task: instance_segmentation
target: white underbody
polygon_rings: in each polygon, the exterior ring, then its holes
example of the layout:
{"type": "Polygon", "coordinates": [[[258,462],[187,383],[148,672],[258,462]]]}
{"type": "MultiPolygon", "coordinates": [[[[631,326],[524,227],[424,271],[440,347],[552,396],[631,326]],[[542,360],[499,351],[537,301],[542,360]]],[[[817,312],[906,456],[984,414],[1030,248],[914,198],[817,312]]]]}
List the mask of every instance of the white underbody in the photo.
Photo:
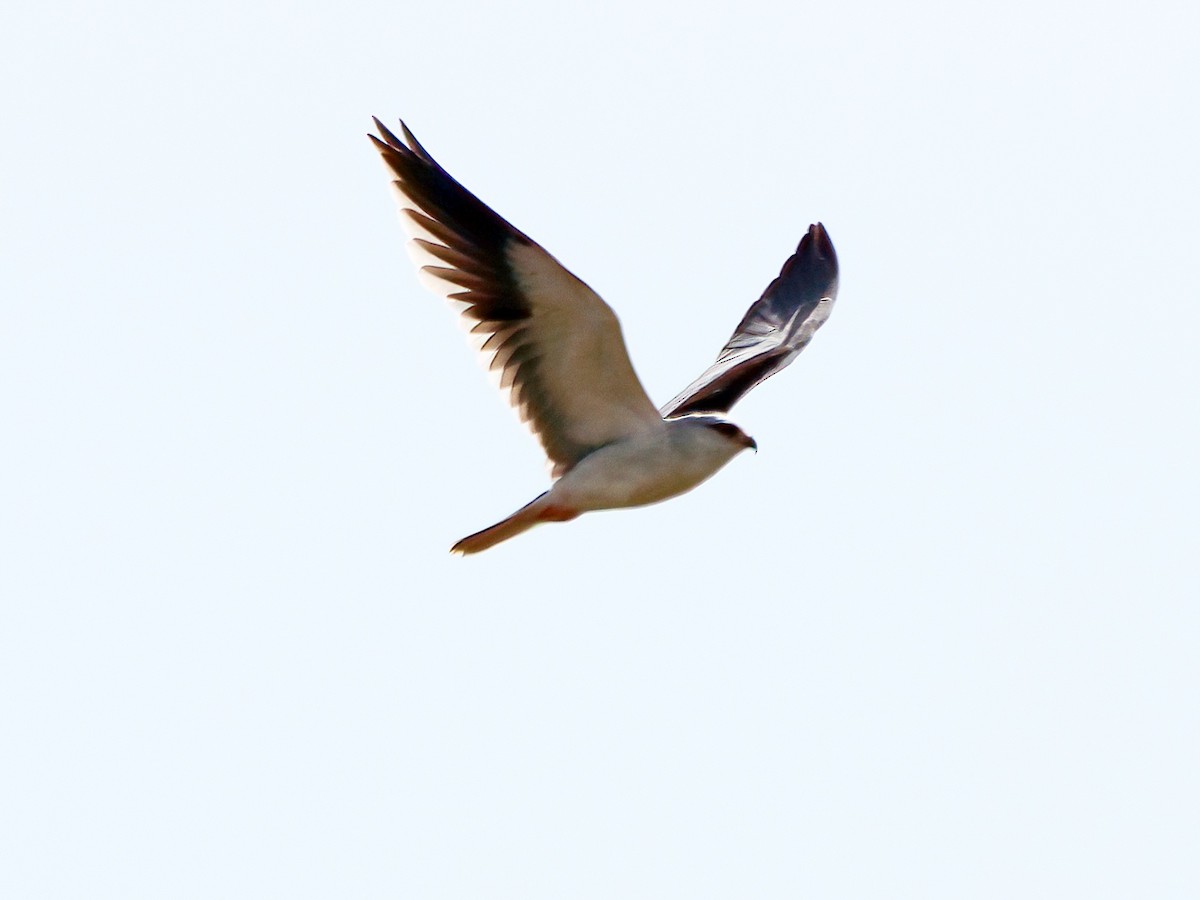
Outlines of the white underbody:
{"type": "Polygon", "coordinates": [[[716,473],[745,446],[694,420],[684,418],[663,421],[661,426],[600,448],[584,458],[558,480],[544,498],[546,503],[580,512],[647,505],[673,497],[692,489],[716,473]]]}

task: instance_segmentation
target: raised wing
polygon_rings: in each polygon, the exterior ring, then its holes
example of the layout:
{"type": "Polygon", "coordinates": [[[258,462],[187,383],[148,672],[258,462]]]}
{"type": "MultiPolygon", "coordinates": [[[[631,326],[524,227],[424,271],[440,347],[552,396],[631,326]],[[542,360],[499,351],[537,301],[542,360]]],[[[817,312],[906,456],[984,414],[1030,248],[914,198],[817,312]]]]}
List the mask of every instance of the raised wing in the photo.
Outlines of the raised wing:
{"type": "Polygon", "coordinates": [[[663,417],[676,417],[694,413],[725,413],[750,390],[789,364],[809,342],[831,313],[838,287],[838,268],[836,254],[824,226],[819,223],[811,226],[793,255],[785,262],[779,275],[750,308],[714,363],[698,379],[661,409],[663,417]]]}
{"type": "Polygon", "coordinates": [[[664,424],[633,370],[615,314],[600,297],[541,248],[453,179],[424,149],[402,122],[403,142],[375,118],[380,137],[370,136],[391,172],[403,223],[411,239],[409,249],[428,287],[455,303],[500,387],[543,446],[556,478],[597,447],[664,424]]]}

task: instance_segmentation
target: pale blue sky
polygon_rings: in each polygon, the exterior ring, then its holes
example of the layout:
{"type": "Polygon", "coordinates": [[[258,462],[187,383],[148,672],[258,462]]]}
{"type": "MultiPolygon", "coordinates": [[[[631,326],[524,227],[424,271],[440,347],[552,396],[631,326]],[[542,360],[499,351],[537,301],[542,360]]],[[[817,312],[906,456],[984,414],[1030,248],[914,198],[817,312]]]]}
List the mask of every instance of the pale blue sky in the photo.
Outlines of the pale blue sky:
{"type": "Polygon", "coordinates": [[[0,413],[8,427],[0,459],[0,894],[24,898],[869,898],[1193,898],[1200,892],[1198,404],[1200,16],[1186,4],[916,3],[561,4],[55,4],[10,12],[1,40],[0,413]],[[450,557],[451,542],[511,512],[546,486],[539,451],[488,385],[448,311],[415,280],[382,168],[365,137],[370,115],[406,122],[453,174],[597,289],[620,314],[635,367],[659,403],[701,371],[813,220],[826,223],[843,264],[836,312],[798,362],[734,410],[760,445],[692,494],[664,505],[541,528],[472,560],[450,557]]]}

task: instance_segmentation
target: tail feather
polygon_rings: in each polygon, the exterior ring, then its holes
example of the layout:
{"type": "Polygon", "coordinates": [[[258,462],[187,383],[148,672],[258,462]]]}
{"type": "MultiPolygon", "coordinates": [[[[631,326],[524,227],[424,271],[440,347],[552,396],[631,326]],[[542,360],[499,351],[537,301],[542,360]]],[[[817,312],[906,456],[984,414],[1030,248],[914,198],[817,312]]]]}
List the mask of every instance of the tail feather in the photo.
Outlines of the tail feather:
{"type": "Polygon", "coordinates": [[[518,535],[547,519],[542,518],[545,494],[544,494],[503,520],[487,528],[466,537],[454,544],[451,553],[466,555],[480,552],[518,535]]]}

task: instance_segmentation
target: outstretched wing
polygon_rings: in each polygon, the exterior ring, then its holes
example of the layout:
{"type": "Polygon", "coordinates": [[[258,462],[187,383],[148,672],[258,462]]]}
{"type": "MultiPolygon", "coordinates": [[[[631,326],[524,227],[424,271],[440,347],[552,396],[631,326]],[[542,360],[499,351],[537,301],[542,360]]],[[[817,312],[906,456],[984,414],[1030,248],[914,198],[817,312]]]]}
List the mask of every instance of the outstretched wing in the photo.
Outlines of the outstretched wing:
{"type": "Polygon", "coordinates": [[[661,409],[663,417],[676,417],[694,413],[725,413],[747,392],[789,364],[809,342],[831,313],[838,287],[838,266],[834,248],[822,224],[811,225],[793,255],[785,262],[779,275],[750,308],[714,363],[698,379],[661,409]]]}
{"type": "Polygon", "coordinates": [[[543,249],[460,185],[426,152],[402,122],[403,142],[375,119],[381,137],[370,136],[392,174],[411,253],[427,286],[457,305],[479,350],[511,403],[540,442],[558,477],[597,447],[664,424],[633,370],[616,316],[602,299],[543,249]]]}

